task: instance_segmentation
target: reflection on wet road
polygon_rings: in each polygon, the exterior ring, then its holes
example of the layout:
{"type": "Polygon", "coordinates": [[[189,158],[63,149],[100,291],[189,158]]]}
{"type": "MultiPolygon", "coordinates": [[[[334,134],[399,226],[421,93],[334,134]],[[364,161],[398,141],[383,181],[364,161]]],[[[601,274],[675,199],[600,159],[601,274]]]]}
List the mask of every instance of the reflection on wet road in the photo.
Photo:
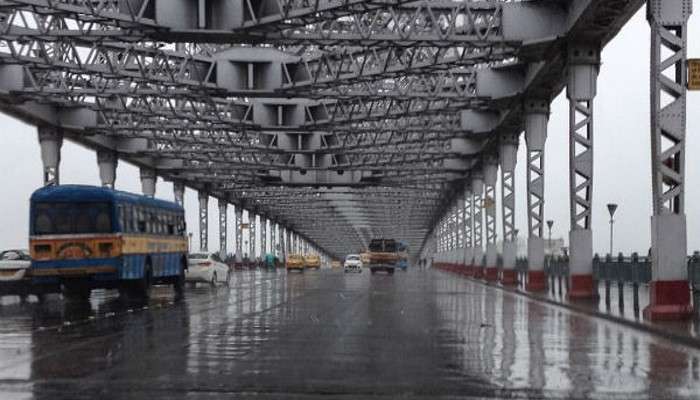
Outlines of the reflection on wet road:
{"type": "Polygon", "coordinates": [[[344,274],[340,271],[325,270],[301,274],[237,271],[231,287],[189,289],[185,302],[173,302],[170,289],[158,290],[148,304],[122,304],[113,292],[95,292],[90,305],[66,304],[56,297],[43,304],[22,304],[4,300],[0,308],[0,399],[206,399],[255,397],[260,398],[543,398],[620,399],[698,398],[700,391],[700,352],[600,320],[583,316],[436,271],[412,271],[393,275],[344,274]]]}

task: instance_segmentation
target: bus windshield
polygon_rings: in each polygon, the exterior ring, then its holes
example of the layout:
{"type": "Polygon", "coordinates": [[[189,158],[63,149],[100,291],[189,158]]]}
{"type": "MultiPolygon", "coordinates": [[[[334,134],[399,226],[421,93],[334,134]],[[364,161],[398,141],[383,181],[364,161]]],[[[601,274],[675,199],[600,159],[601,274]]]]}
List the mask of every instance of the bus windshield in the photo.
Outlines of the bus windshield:
{"type": "Polygon", "coordinates": [[[112,213],[112,207],[110,203],[106,202],[57,202],[53,203],[42,202],[33,204],[33,219],[32,234],[37,235],[62,234],[107,233],[113,232],[112,213]]]}

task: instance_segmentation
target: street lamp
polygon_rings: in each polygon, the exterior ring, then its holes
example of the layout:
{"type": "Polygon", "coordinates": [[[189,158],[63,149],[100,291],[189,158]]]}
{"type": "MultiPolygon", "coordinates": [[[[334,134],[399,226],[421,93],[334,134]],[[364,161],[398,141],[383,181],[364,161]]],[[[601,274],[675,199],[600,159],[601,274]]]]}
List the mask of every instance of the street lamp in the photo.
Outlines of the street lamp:
{"type": "Polygon", "coordinates": [[[552,238],[551,240],[552,232],[552,227],[554,223],[554,221],[552,220],[547,220],[546,222],[548,229],[548,248],[551,256],[553,252],[552,251],[552,238]]]}
{"type": "Polygon", "coordinates": [[[614,203],[608,203],[607,206],[610,216],[610,254],[611,258],[613,255],[613,231],[614,219],[613,219],[615,212],[618,207],[618,205],[614,203]]]}

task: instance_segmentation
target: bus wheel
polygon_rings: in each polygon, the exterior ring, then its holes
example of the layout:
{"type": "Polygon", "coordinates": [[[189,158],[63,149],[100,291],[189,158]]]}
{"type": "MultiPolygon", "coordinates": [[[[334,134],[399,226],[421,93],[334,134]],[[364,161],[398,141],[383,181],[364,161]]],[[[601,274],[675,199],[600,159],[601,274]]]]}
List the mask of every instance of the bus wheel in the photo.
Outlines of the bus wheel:
{"type": "Polygon", "coordinates": [[[181,299],[184,297],[185,287],[185,270],[184,266],[181,266],[179,275],[177,276],[174,284],[175,298],[177,299],[181,299]]]}
{"type": "Polygon", "coordinates": [[[133,289],[133,295],[140,299],[148,299],[150,295],[150,291],[152,284],[153,279],[152,276],[152,270],[150,265],[147,265],[144,274],[142,278],[134,282],[133,289]]]}
{"type": "Polygon", "coordinates": [[[70,301],[85,301],[89,300],[91,289],[86,285],[78,283],[71,284],[63,284],[62,291],[63,297],[70,301]]]}

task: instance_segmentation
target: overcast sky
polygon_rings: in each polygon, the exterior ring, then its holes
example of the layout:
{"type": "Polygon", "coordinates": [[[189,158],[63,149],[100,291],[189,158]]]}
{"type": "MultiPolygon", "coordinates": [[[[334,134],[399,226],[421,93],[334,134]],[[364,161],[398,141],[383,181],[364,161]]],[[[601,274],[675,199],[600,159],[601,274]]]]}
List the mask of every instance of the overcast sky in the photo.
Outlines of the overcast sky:
{"type": "MultiPolygon", "coordinates": [[[[615,251],[646,253],[650,245],[651,185],[649,109],[649,30],[643,8],[602,53],[602,63],[594,109],[594,206],[593,213],[594,251],[607,253],[609,234],[607,203],[614,202],[620,204],[616,217],[615,251]]],[[[0,184],[5,189],[0,201],[0,248],[26,247],[28,230],[28,199],[32,192],[42,184],[42,171],[36,129],[6,116],[0,115],[2,129],[0,151],[0,184]]],[[[569,222],[568,169],[568,104],[563,92],[553,101],[546,147],[546,219],[554,219],[553,237],[568,237],[569,222]]],[[[700,128],[700,92],[690,92],[688,98],[688,113],[686,207],[689,251],[700,248],[700,128]]],[[[95,153],[65,141],[62,155],[61,182],[100,185],[95,153]]],[[[522,137],[519,149],[516,186],[516,224],[522,235],[527,232],[525,181],[525,145],[522,137]]],[[[135,192],[141,191],[138,169],[121,161],[117,174],[117,189],[135,192]]],[[[188,224],[197,241],[197,194],[188,188],[185,198],[188,224]]],[[[690,19],[689,57],[700,57],[700,36],[700,18],[696,15],[690,19]]],[[[210,249],[217,249],[219,241],[216,201],[210,200],[210,249]]],[[[159,179],[157,197],[173,199],[172,185],[159,179]]],[[[233,250],[233,225],[229,224],[229,251],[233,250]]],[[[499,214],[498,235],[502,236],[499,214]]],[[[233,216],[233,210],[229,207],[229,221],[233,216]]]]}

